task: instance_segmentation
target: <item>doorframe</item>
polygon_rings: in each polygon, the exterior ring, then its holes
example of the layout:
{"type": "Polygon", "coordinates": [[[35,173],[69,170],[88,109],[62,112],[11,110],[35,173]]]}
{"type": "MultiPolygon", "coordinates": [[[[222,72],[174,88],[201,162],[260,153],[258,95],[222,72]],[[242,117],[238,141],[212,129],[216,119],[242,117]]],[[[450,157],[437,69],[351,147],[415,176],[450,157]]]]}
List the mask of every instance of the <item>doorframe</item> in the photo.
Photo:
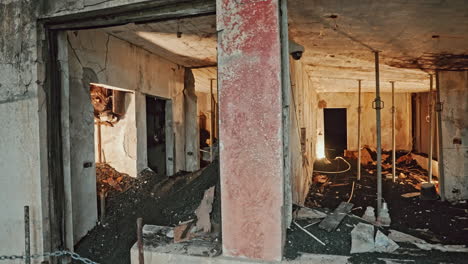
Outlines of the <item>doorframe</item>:
{"type": "Polygon", "coordinates": [[[210,0],[183,0],[179,1],[173,0],[162,0],[158,1],[149,1],[105,8],[97,10],[78,12],[72,14],[56,16],[48,16],[37,19],[38,36],[44,36],[38,45],[39,60],[43,61],[45,70],[43,88],[45,95],[46,118],[45,116],[47,139],[46,149],[47,157],[47,174],[42,176],[50,188],[44,194],[43,204],[44,216],[44,232],[43,236],[44,250],[47,251],[66,248],[67,243],[66,212],[67,207],[64,199],[65,195],[64,166],[62,148],[62,107],[61,103],[62,91],[62,80],[58,58],[58,49],[59,33],[70,30],[101,28],[134,23],[144,23],[212,15],[216,15],[216,1],[210,0]]]}

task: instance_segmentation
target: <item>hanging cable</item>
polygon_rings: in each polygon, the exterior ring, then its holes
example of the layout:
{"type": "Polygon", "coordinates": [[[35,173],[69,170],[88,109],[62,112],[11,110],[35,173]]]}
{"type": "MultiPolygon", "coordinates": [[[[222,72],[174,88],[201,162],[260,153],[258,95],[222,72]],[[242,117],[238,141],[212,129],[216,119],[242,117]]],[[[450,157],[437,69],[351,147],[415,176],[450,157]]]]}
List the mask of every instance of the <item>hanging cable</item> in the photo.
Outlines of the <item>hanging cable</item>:
{"type": "Polygon", "coordinates": [[[340,159],[344,161],[348,166],[348,168],[344,170],[340,171],[323,171],[315,170],[312,172],[323,173],[334,174],[338,174],[346,172],[350,170],[351,168],[351,164],[342,157],[336,157],[334,160],[340,159]]]}

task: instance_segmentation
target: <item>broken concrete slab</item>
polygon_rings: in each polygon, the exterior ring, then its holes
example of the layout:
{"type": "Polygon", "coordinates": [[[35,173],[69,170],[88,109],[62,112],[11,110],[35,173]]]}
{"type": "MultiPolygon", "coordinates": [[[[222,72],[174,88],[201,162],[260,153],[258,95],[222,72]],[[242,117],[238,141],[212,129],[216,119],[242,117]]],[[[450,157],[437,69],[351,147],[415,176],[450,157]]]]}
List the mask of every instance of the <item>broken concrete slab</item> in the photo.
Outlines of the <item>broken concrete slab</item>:
{"type": "Polygon", "coordinates": [[[380,252],[385,252],[389,253],[393,252],[399,248],[399,245],[389,238],[379,230],[378,230],[376,235],[375,238],[375,251],[380,252]]]}
{"type": "Polygon", "coordinates": [[[394,230],[390,230],[390,232],[388,236],[391,239],[396,242],[407,243],[425,243],[425,241],[424,240],[410,235],[399,231],[394,230]]]}
{"type": "Polygon", "coordinates": [[[337,228],[343,219],[351,210],[354,205],[352,203],[342,202],[331,214],[327,215],[327,217],[319,224],[319,228],[324,229],[330,232],[337,228]]]}
{"type": "Polygon", "coordinates": [[[357,253],[372,252],[374,251],[374,226],[369,224],[359,223],[351,232],[352,245],[351,246],[351,254],[357,253]]]}
{"type": "Polygon", "coordinates": [[[317,219],[324,218],[328,215],[327,214],[321,211],[314,209],[306,207],[301,207],[297,212],[296,218],[299,220],[310,219],[317,219]]]}
{"type": "Polygon", "coordinates": [[[214,196],[215,188],[214,186],[205,191],[203,200],[201,202],[199,206],[195,211],[197,218],[198,219],[196,224],[197,230],[197,231],[202,230],[203,230],[203,232],[207,233],[211,232],[211,227],[212,227],[210,219],[210,215],[212,211],[212,205],[214,200],[214,196]]]}
{"type": "Polygon", "coordinates": [[[395,241],[395,242],[408,243],[414,244],[414,245],[423,250],[439,250],[443,252],[468,252],[468,248],[464,245],[451,245],[435,244],[431,244],[422,239],[394,230],[390,230],[389,238],[395,241]]]}

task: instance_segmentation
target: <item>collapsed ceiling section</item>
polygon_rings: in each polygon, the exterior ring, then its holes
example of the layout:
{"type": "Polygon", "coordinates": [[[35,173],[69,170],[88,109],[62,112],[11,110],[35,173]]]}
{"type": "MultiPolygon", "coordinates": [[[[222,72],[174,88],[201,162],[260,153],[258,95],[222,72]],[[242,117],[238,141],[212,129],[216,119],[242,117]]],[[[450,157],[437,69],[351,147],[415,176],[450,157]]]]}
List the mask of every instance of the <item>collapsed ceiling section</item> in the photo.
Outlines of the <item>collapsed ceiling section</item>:
{"type": "Polygon", "coordinates": [[[306,47],[302,60],[308,67],[310,77],[320,91],[347,91],[352,92],[357,90],[357,79],[363,79],[363,91],[373,91],[375,86],[373,51],[380,51],[381,81],[383,90],[388,92],[391,87],[389,81],[396,81],[396,92],[414,92],[427,90],[429,86],[428,74],[436,68],[447,70],[468,69],[468,35],[468,6],[464,0],[444,1],[427,0],[401,1],[388,1],[378,0],[360,1],[358,5],[353,1],[329,0],[325,1],[296,0],[288,2],[289,16],[290,38],[306,47]]]}

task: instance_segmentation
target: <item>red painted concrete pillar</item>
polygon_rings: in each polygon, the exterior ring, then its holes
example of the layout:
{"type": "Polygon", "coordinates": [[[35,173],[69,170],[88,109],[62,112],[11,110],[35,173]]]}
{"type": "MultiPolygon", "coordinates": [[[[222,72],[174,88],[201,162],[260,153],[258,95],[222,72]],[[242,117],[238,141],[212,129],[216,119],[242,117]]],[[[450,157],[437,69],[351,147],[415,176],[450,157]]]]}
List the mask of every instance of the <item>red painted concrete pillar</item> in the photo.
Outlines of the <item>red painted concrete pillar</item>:
{"type": "Polygon", "coordinates": [[[269,260],[281,260],[283,244],[283,168],[282,125],[281,76],[281,55],[279,11],[279,0],[217,0],[218,31],[218,67],[220,134],[220,160],[223,242],[223,255],[269,260]]]}

